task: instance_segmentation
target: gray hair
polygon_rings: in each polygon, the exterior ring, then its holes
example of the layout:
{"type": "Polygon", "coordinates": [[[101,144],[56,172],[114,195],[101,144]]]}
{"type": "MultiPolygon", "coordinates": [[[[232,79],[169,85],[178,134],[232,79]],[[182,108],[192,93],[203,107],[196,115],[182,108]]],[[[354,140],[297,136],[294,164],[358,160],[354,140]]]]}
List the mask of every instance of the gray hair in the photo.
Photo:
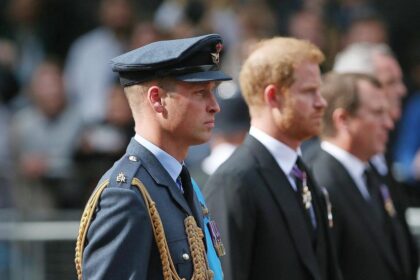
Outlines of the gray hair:
{"type": "Polygon", "coordinates": [[[333,70],[338,73],[347,73],[351,72],[356,73],[370,74],[371,75],[375,74],[375,69],[373,61],[373,57],[377,54],[389,56],[394,56],[391,49],[387,44],[368,43],[362,42],[364,43],[355,43],[350,45],[336,55],[333,70]]]}

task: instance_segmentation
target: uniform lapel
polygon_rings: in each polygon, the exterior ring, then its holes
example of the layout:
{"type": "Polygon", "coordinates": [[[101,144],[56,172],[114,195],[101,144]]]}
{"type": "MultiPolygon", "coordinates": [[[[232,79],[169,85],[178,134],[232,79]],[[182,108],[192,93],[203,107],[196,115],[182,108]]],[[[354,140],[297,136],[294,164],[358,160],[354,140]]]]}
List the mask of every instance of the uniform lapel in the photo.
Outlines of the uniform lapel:
{"type": "Polygon", "coordinates": [[[296,195],[289,182],[286,176],[272,156],[261,143],[251,136],[248,136],[243,144],[248,146],[251,152],[257,159],[263,177],[266,181],[266,184],[272,194],[280,209],[284,214],[290,234],[300,258],[315,279],[320,279],[320,274],[313,248],[311,242],[311,238],[307,230],[304,217],[302,211],[299,210],[299,205],[296,199],[296,195]]]}
{"type": "Polygon", "coordinates": [[[363,197],[353,180],[343,166],[333,157],[329,153],[324,152],[326,156],[330,158],[332,166],[330,166],[337,175],[337,178],[341,178],[342,182],[337,182],[338,186],[333,186],[341,189],[340,190],[349,202],[350,205],[356,214],[355,216],[363,222],[367,230],[367,234],[371,235],[373,242],[377,245],[385,260],[395,272],[398,276],[399,271],[396,258],[394,254],[381,233],[380,233],[383,226],[380,222],[375,214],[367,210],[370,206],[366,200],[363,197]]]}
{"type": "MultiPolygon", "coordinates": [[[[142,160],[142,165],[154,180],[156,184],[167,189],[172,199],[186,212],[190,215],[192,215],[192,212],[186,200],[183,195],[179,190],[176,184],[154,155],[135,140],[132,139],[128,147],[127,152],[128,154],[137,156],[142,160]]],[[[197,203],[195,198],[195,204],[197,203]]]]}

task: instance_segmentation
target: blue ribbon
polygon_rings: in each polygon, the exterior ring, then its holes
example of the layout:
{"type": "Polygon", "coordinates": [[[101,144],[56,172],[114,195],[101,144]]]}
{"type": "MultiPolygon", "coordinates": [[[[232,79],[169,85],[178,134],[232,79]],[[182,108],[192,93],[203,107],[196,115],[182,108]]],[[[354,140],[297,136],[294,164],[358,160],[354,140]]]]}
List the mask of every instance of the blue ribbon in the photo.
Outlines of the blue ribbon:
{"type": "MultiPolygon", "coordinates": [[[[204,230],[206,238],[207,255],[210,269],[214,272],[214,280],[223,280],[223,273],[221,265],[220,260],[213,245],[212,237],[211,237],[208,226],[209,222],[210,222],[209,215],[204,215],[204,230]]],[[[202,205],[206,207],[204,196],[202,194],[200,189],[194,179],[192,179],[192,184],[195,192],[199,201],[202,205]]]]}

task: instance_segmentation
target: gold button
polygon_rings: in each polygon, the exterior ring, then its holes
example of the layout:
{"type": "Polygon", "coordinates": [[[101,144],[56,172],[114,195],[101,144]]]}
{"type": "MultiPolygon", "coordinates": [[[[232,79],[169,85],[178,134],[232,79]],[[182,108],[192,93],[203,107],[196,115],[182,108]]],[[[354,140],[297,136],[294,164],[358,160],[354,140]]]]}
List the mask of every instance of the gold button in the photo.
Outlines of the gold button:
{"type": "Polygon", "coordinates": [[[187,261],[190,259],[190,256],[186,253],[185,252],[182,256],[183,259],[187,261]]]}
{"type": "Polygon", "coordinates": [[[203,206],[202,207],[202,213],[205,217],[206,216],[209,214],[209,211],[207,207],[203,206]]]}

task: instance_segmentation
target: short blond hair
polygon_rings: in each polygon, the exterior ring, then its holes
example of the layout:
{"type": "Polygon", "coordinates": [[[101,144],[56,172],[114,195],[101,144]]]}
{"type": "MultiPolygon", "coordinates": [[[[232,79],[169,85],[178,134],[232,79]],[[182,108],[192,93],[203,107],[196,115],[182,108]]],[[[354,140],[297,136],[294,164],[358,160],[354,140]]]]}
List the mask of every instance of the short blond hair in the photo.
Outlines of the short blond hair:
{"type": "Polygon", "coordinates": [[[323,62],[325,58],[321,50],[309,41],[292,38],[282,37],[276,37],[263,40],[256,44],[254,49],[245,61],[240,72],[239,79],[242,93],[246,102],[250,108],[252,113],[253,107],[262,106],[264,98],[262,94],[266,86],[271,84],[275,85],[281,89],[286,89],[292,85],[294,81],[294,68],[299,64],[305,61],[309,61],[319,64],[323,62]]]}
{"type": "Polygon", "coordinates": [[[159,87],[167,92],[174,90],[177,82],[174,78],[166,77],[164,78],[158,79],[137,84],[129,86],[124,87],[124,91],[134,118],[136,119],[141,116],[142,110],[142,104],[145,102],[148,90],[151,86],[155,85],[159,87]]]}

